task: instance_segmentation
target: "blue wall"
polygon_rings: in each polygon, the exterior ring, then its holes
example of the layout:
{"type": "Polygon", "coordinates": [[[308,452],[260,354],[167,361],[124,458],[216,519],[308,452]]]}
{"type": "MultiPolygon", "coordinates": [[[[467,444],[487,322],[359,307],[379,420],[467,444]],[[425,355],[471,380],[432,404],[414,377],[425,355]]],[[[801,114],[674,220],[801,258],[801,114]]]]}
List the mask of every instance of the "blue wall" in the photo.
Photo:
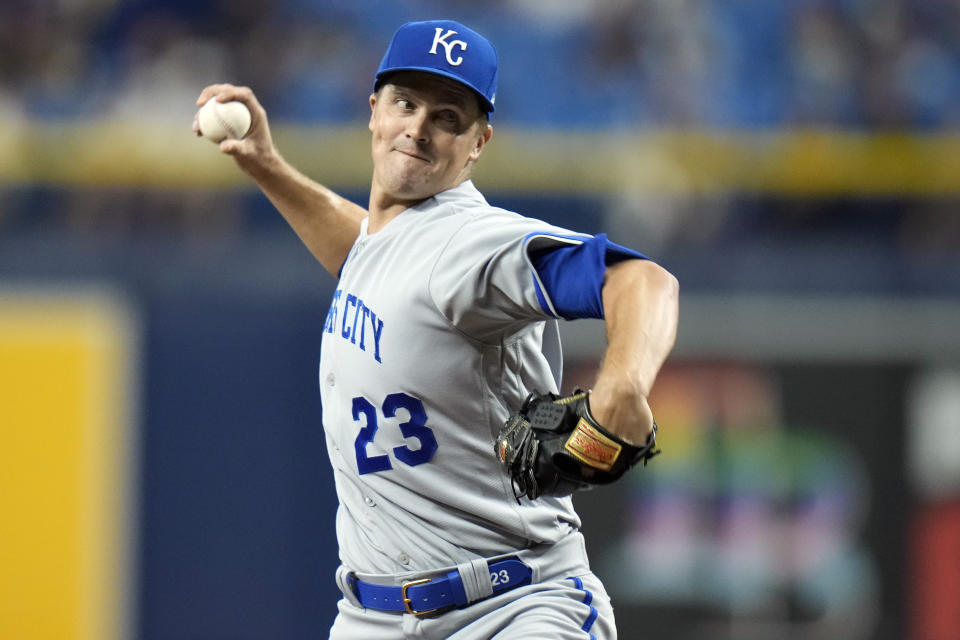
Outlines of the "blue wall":
{"type": "Polygon", "coordinates": [[[324,445],[315,372],[319,350],[319,329],[326,311],[324,298],[253,300],[247,297],[207,291],[194,293],[164,292],[149,296],[144,305],[148,317],[145,362],[140,558],[140,636],[143,640],[305,638],[321,637],[333,618],[338,593],[332,580],[337,558],[334,523],[335,499],[324,445]]]}

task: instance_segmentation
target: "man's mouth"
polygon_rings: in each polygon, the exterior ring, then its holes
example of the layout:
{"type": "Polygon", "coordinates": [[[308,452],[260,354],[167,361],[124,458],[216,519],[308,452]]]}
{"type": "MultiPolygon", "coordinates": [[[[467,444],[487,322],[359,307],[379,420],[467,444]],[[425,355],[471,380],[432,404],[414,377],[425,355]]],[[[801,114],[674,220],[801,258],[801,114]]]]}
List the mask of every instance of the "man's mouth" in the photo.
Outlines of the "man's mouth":
{"type": "Polygon", "coordinates": [[[421,155],[413,151],[406,150],[397,148],[399,149],[395,149],[395,150],[405,155],[428,163],[430,162],[429,158],[421,155]]]}

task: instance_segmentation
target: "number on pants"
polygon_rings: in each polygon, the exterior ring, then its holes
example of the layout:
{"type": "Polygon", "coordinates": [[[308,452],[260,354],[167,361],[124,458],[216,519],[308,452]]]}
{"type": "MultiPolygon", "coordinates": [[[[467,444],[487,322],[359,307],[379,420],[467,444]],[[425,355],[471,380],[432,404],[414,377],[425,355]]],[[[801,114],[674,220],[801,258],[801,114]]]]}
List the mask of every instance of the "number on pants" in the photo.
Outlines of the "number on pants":
{"type": "MultiPolygon", "coordinates": [[[[405,445],[394,447],[393,452],[395,457],[409,466],[415,466],[429,462],[435,454],[438,444],[432,430],[426,425],[427,417],[423,404],[419,399],[404,393],[393,393],[386,397],[381,408],[383,416],[387,418],[396,417],[398,409],[404,409],[408,414],[410,419],[399,424],[399,428],[404,438],[417,440],[420,446],[415,450],[405,445]]],[[[393,469],[388,453],[370,457],[365,449],[373,441],[378,429],[378,415],[376,407],[361,395],[353,399],[352,413],[355,421],[360,421],[360,416],[364,416],[364,426],[355,438],[355,448],[359,473],[363,474],[384,471],[393,469]]]]}

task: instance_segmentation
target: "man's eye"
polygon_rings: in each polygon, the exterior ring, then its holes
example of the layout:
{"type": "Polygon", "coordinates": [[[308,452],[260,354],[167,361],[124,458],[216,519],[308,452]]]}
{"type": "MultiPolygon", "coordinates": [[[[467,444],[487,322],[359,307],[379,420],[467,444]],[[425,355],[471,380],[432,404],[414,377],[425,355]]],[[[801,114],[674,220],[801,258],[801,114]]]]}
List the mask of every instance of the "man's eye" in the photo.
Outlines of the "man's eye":
{"type": "Polygon", "coordinates": [[[408,99],[398,98],[397,103],[402,109],[407,110],[411,110],[414,108],[414,104],[408,99]]]}

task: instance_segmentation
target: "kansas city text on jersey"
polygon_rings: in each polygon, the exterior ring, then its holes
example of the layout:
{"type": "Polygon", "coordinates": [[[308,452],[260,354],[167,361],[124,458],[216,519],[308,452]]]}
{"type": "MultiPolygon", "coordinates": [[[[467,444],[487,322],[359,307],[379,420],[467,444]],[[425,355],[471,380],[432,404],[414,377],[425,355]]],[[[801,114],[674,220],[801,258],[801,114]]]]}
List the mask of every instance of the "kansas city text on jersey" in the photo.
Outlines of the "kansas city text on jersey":
{"type": "Polygon", "coordinates": [[[384,326],[383,320],[357,296],[351,293],[343,294],[343,289],[337,289],[333,296],[324,327],[325,332],[331,334],[336,333],[345,340],[349,341],[363,351],[368,351],[368,346],[372,346],[373,356],[377,362],[381,362],[381,338],[384,326]],[[366,329],[368,321],[371,328],[369,333],[366,329]],[[338,317],[343,318],[338,325],[338,317]]]}

